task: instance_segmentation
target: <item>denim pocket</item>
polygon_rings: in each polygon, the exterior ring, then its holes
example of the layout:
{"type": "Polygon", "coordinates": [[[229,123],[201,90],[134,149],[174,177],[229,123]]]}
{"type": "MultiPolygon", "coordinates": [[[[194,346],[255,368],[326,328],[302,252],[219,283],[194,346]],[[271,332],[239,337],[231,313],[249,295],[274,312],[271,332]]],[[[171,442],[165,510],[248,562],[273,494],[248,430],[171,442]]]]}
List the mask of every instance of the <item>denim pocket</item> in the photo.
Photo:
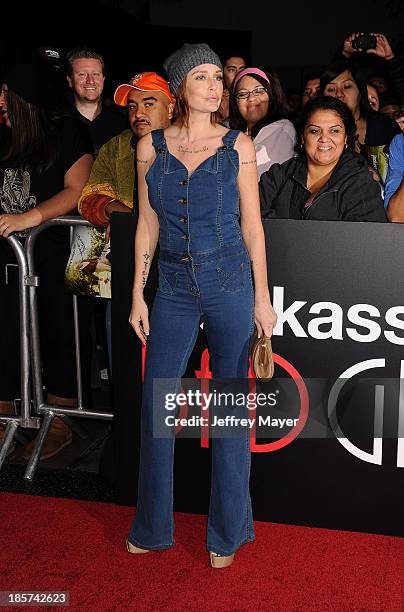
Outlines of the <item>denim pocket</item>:
{"type": "Polygon", "coordinates": [[[163,269],[160,263],[158,265],[159,276],[158,291],[164,294],[173,295],[177,285],[177,281],[178,273],[171,271],[167,269],[163,269]]]}
{"type": "Polygon", "coordinates": [[[229,264],[217,268],[218,278],[221,290],[233,293],[240,291],[245,287],[245,280],[246,266],[244,262],[242,262],[235,267],[229,263],[229,264]]]}

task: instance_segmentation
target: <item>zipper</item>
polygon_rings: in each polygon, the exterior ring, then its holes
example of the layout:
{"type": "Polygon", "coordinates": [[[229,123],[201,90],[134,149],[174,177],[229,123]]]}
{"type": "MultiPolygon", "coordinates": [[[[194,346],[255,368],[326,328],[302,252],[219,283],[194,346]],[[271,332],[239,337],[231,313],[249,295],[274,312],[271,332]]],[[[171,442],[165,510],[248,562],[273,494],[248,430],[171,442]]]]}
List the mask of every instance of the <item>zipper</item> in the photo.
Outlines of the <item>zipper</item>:
{"type": "Polygon", "coordinates": [[[335,189],[328,190],[319,194],[308,208],[304,208],[304,218],[307,218],[309,213],[314,206],[315,206],[322,196],[327,195],[332,193],[336,193],[340,190],[337,188],[333,188],[335,189]]]}

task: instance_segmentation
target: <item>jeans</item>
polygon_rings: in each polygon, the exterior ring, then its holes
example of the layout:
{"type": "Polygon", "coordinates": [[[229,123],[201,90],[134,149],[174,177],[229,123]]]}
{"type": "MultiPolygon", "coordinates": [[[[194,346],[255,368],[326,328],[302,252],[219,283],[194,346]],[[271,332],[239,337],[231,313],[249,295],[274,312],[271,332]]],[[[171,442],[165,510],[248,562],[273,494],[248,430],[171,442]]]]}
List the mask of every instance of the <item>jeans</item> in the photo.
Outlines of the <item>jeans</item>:
{"type": "MultiPolygon", "coordinates": [[[[206,330],[214,377],[247,378],[249,345],[254,323],[253,312],[253,292],[250,260],[241,240],[236,246],[220,248],[220,253],[201,255],[181,264],[179,255],[161,252],[159,264],[159,285],[150,320],[150,335],[148,340],[141,422],[141,445],[137,511],[128,539],[132,544],[145,549],[164,549],[174,545],[173,500],[173,481],[174,435],[161,438],[153,437],[153,410],[165,410],[162,402],[155,396],[153,402],[153,379],[168,378],[176,380],[178,389],[197,336],[201,319],[206,330]]],[[[249,436],[247,431],[239,437],[212,439],[212,485],[207,530],[207,549],[221,555],[231,555],[241,544],[254,539],[249,483],[250,461],[249,436]]]]}

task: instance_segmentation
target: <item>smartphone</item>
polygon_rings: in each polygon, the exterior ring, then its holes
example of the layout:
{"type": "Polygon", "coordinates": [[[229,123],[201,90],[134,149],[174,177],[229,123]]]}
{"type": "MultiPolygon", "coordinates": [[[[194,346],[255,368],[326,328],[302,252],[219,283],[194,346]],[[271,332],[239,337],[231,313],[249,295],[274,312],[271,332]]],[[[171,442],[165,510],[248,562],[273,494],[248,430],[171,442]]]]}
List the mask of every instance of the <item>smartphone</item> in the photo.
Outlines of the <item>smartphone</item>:
{"type": "Polygon", "coordinates": [[[351,44],[353,49],[360,49],[364,51],[371,49],[376,49],[376,36],[369,34],[363,34],[365,35],[360,35],[353,39],[351,44]]]}

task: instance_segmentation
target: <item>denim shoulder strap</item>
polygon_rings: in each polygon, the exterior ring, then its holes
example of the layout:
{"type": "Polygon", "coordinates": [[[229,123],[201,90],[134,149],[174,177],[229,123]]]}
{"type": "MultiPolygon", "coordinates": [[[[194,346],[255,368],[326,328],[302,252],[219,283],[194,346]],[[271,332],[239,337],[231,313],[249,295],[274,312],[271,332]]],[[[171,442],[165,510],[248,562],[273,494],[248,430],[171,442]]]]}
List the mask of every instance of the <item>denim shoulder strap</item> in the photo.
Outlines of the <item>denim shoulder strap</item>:
{"type": "Polygon", "coordinates": [[[227,148],[233,148],[236,140],[240,132],[239,130],[229,130],[223,138],[223,145],[227,148]]]}
{"type": "Polygon", "coordinates": [[[151,132],[152,140],[152,144],[156,151],[156,153],[158,153],[166,148],[166,143],[164,135],[164,130],[162,129],[156,129],[158,130],[154,130],[151,132]]]}

